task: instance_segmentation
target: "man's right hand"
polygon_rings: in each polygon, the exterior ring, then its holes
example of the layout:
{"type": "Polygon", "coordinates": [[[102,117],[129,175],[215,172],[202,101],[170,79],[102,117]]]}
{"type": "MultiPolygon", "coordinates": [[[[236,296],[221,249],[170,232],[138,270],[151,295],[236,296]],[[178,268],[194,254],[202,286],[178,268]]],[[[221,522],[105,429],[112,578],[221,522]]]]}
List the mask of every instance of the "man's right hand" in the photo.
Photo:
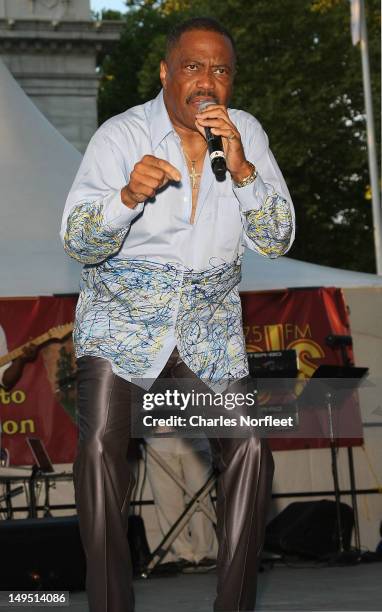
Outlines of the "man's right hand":
{"type": "Polygon", "coordinates": [[[162,187],[170,180],[177,182],[181,180],[181,175],[179,171],[167,161],[150,155],[146,155],[135,165],[130,177],[130,181],[121,191],[121,200],[128,208],[135,208],[137,204],[144,201],[149,198],[153,197],[158,189],[162,187]]]}

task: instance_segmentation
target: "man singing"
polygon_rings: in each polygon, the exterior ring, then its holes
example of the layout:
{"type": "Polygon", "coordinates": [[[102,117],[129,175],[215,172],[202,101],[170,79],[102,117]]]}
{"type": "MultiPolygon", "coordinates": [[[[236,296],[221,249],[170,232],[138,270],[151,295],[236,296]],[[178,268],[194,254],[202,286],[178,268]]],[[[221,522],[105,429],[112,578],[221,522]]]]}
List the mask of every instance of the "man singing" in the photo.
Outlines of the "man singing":
{"type": "MultiPolygon", "coordinates": [[[[126,535],[129,501],[134,479],[125,460],[131,432],[130,395],[134,379],[165,377],[215,381],[244,379],[248,373],[238,288],[241,259],[245,246],[273,259],[287,252],[294,239],[294,214],[289,192],[268,145],[268,139],[257,119],[244,111],[227,108],[232,91],[235,68],[235,45],[229,32],[213,19],[195,18],[178,25],[168,36],[166,56],[159,67],[162,89],[158,97],[108,120],[92,137],[67,200],[61,234],[67,253],[84,264],[74,337],[78,362],[79,447],[73,471],[81,535],[87,559],[87,589],[91,612],[133,612],[134,606],[130,559],[126,535]],[[212,170],[205,137],[205,127],[222,138],[227,168],[225,180],[217,180],[212,170]]],[[[214,606],[215,612],[254,610],[256,594],[256,572],[262,546],[273,473],[273,460],[265,439],[253,435],[246,438],[216,438],[210,440],[218,472],[217,532],[219,541],[217,594],[214,606]]]]}

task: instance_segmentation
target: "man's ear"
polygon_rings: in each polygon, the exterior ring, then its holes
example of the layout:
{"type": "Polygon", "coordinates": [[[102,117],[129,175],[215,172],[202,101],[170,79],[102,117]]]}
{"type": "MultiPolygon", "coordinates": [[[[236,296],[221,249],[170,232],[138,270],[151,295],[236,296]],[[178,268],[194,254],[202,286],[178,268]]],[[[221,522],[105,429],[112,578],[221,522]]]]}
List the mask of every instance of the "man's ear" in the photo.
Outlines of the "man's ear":
{"type": "Polygon", "coordinates": [[[166,86],[167,76],[168,70],[166,62],[163,60],[161,60],[160,65],[160,79],[164,90],[165,88],[166,90],[166,86]]]}

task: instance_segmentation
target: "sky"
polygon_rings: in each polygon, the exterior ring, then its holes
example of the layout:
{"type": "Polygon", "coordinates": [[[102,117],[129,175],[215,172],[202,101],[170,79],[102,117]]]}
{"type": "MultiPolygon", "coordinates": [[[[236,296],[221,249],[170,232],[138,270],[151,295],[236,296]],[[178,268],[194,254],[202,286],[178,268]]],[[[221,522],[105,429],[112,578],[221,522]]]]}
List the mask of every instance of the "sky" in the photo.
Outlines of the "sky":
{"type": "Polygon", "coordinates": [[[126,5],[124,0],[90,0],[91,10],[98,11],[104,8],[107,9],[111,9],[118,10],[122,12],[126,12],[126,5]]]}

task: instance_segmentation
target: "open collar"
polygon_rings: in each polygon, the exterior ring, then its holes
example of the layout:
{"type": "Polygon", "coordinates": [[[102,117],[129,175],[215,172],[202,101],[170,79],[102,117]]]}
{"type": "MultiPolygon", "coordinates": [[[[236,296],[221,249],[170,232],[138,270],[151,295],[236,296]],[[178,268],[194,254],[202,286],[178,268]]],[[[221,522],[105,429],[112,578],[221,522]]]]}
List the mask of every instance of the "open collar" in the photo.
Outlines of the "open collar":
{"type": "Polygon", "coordinates": [[[174,132],[174,129],[168,114],[163,97],[163,88],[152,102],[148,119],[152,145],[154,150],[157,148],[162,141],[170,132],[174,132]]]}

